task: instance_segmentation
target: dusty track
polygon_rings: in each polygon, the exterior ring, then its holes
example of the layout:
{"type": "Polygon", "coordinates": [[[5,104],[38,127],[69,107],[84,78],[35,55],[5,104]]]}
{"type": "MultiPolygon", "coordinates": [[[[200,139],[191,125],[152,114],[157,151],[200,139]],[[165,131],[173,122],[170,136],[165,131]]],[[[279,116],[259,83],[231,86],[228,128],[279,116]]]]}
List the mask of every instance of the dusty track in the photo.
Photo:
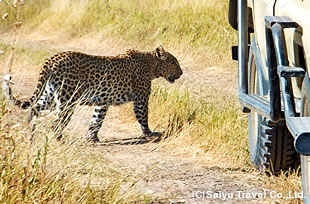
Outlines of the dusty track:
{"type": "MultiPolygon", "coordinates": [[[[260,186],[260,182],[255,172],[233,167],[230,162],[216,157],[207,153],[203,153],[197,158],[194,153],[187,153],[180,147],[173,147],[162,142],[149,141],[138,138],[140,134],[137,123],[133,120],[123,120],[122,108],[112,107],[109,111],[99,135],[101,141],[98,145],[84,147],[78,145],[62,144],[67,148],[78,148],[83,156],[72,155],[71,161],[76,159],[76,163],[87,163],[92,157],[92,165],[101,169],[114,167],[121,175],[128,175],[136,181],[133,191],[142,193],[166,202],[183,203],[217,203],[222,202],[231,203],[242,202],[247,203],[254,200],[259,203],[266,202],[270,198],[256,198],[255,193],[265,192],[260,186]],[[229,193],[233,198],[224,198],[224,193],[229,193]],[[240,193],[246,193],[247,197],[242,197],[240,193]],[[208,195],[201,195],[208,192],[208,195]],[[83,151],[88,152],[83,155],[83,151]]],[[[194,61],[180,52],[175,52],[184,70],[184,76],[174,85],[180,87],[189,87],[194,95],[212,97],[211,89],[220,90],[225,95],[236,96],[236,74],[221,67],[203,67],[206,65],[194,61]]],[[[112,55],[124,52],[129,46],[120,43],[115,45],[112,41],[107,40],[103,41],[97,38],[87,36],[83,39],[76,40],[58,39],[49,39],[42,36],[30,35],[21,37],[19,45],[37,49],[47,49],[55,51],[74,50],[86,52],[91,54],[112,55]]],[[[71,122],[65,133],[70,141],[75,141],[85,136],[93,108],[81,107],[75,113],[71,122]]],[[[35,88],[38,68],[26,70],[19,64],[20,70],[16,69],[13,74],[13,80],[16,84],[14,88],[19,95],[29,96],[35,88]]],[[[96,186],[96,181],[103,179],[99,176],[91,183],[96,186]]],[[[8,43],[5,36],[1,42],[8,43]]],[[[79,178],[83,180],[82,173],[79,178]]]]}

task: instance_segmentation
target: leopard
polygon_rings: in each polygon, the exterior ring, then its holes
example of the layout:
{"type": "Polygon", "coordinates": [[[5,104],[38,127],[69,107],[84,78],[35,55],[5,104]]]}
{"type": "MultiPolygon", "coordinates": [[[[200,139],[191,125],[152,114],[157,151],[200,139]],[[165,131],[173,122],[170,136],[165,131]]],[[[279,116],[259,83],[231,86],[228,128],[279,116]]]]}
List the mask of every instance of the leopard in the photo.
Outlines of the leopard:
{"type": "Polygon", "coordinates": [[[72,51],[67,51],[59,53],[46,60],[41,69],[36,89],[31,97],[27,100],[16,102],[22,109],[29,109],[28,122],[34,117],[38,117],[41,111],[46,110],[56,109],[57,114],[52,126],[58,140],[62,139],[62,132],[69,122],[76,106],[80,105],[95,106],[85,139],[89,142],[99,142],[98,133],[101,128],[109,107],[121,105],[126,103],[133,102],[133,110],[143,136],[159,136],[163,133],[150,130],[148,120],[148,105],[151,92],[151,84],[152,80],[162,77],[170,83],[173,83],[180,78],[183,72],[177,59],[161,45],[150,51],[141,51],[134,49],[129,49],[123,54],[112,56],[105,56],[91,55],[80,52],[72,51]]]}

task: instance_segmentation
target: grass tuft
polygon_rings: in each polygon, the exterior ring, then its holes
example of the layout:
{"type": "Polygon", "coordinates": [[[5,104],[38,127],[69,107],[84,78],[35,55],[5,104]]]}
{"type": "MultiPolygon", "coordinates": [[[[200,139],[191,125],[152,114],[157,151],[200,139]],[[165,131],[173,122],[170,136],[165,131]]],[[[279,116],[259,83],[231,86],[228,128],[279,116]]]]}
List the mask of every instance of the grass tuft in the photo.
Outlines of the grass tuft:
{"type": "MultiPolygon", "coordinates": [[[[85,173],[86,181],[87,185],[83,186],[74,172],[76,170],[66,166],[64,159],[69,160],[71,156],[77,154],[75,148],[62,147],[49,140],[50,134],[47,130],[41,131],[41,136],[45,137],[42,142],[30,145],[29,138],[30,133],[22,118],[9,114],[13,111],[17,111],[15,108],[7,105],[2,98],[1,103],[0,124],[0,203],[47,203],[51,202],[56,203],[125,203],[140,199],[139,195],[132,194],[129,188],[127,193],[122,191],[121,186],[128,183],[128,179],[124,179],[120,175],[114,174],[108,174],[112,177],[101,182],[100,188],[93,186],[91,178],[95,172],[92,167],[84,167],[89,169],[85,173]]],[[[66,163],[74,164],[73,160],[66,163]]]]}
{"type": "Polygon", "coordinates": [[[209,103],[208,101],[201,98],[191,97],[189,91],[185,90],[183,93],[177,89],[171,90],[154,85],[153,88],[152,95],[150,101],[150,117],[155,127],[160,127],[164,134],[164,138],[175,142],[179,145],[197,145],[204,151],[213,153],[219,155],[227,156],[229,155],[232,160],[237,161],[241,164],[248,163],[249,158],[248,154],[247,135],[247,120],[241,112],[228,98],[220,104],[209,103]]]}

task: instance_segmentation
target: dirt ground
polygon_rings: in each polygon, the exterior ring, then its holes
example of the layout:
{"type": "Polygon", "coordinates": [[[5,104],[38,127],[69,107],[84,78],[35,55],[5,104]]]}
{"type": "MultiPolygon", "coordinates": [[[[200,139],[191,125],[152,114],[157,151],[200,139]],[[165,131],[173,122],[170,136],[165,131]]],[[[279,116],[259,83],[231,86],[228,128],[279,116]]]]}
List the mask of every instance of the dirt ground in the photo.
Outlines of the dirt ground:
{"type": "MultiPolygon", "coordinates": [[[[95,158],[93,166],[100,168],[110,166],[123,175],[129,175],[136,179],[133,191],[145,194],[155,199],[170,203],[247,203],[251,202],[260,203],[269,203],[271,199],[269,190],[263,188],[257,172],[233,167],[231,162],[207,153],[197,156],[193,153],[189,153],[182,148],[167,145],[163,142],[157,142],[141,139],[138,124],[133,120],[122,120],[123,112],[121,107],[111,107],[99,133],[100,143],[80,151],[90,151],[95,158]],[[100,162],[100,158],[104,159],[104,164],[100,162]]],[[[176,51],[176,55],[185,73],[180,80],[171,86],[185,87],[190,88],[192,94],[212,96],[211,89],[220,89],[223,93],[233,97],[237,95],[237,74],[220,67],[211,67],[199,62],[195,62],[183,53],[176,51]]],[[[19,44],[30,48],[41,49],[48,49],[57,51],[72,50],[82,51],[90,54],[111,55],[122,53],[131,46],[120,43],[115,45],[113,41],[100,39],[93,36],[87,36],[82,39],[74,40],[60,39],[60,37],[50,38],[40,35],[34,34],[20,37],[19,44]]],[[[88,124],[92,114],[92,108],[86,107],[80,107],[75,113],[69,126],[64,133],[72,138],[83,138],[87,131],[88,124]]],[[[36,81],[38,74],[33,70],[13,70],[14,91],[20,96],[30,96],[35,88],[36,81]]],[[[5,36],[0,40],[5,43],[9,43],[9,39],[5,36]]],[[[82,157],[76,157],[77,162],[83,163],[82,157]]],[[[1,69],[0,76],[5,71],[1,69]]]]}

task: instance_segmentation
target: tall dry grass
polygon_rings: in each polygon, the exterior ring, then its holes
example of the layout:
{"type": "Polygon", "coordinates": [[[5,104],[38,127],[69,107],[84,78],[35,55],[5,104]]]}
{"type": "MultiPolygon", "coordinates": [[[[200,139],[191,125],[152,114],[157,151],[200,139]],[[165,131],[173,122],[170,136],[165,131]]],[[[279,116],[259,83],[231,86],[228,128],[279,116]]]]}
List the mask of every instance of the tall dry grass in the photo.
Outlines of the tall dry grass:
{"type": "Polygon", "coordinates": [[[204,152],[209,152],[220,157],[223,156],[228,156],[234,161],[236,166],[240,165],[249,164],[248,148],[247,143],[247,122],[246,118],[235,105],[235,101],[228,97],[222,96],[214,96],[222,99],[221,104],[210,103],[209,100],[191,96],[190,92],[186,90],[182,92],[176,88],[169,89],[154,84],[150,101],[150,117],[155,127],[159,127],[164,133],[164,137],[169,141],[185,148],[189,144],[197,146],[204,152]]]}
{"type": "Polygon", "coordinates": [[[43,122],[39,127],[37,132],[40,136],[35,143],[30,143],[29,138],[31,133],[25,122],[25,118],[15,114],[23,114],[20,110],[7,104],[3,97],[0,102],[0,174],[0,202],[3,203],[110,203],[128,203],[136,201],[143,202],[145,198],[136,193],[133,193],[130,186],[125,192],[122,188],[125,185],[133,186],[133,181],[126,175],[119,174],[111,165],[106,167],[104,157],[100,157],[101,168],[95,165],[93,160],[98,160],[97,156],[92,154],[91,146],[83,145],[79,144],[61,145],[53,139],[52,134],[43,122]],[[79,156],[81,163],[77,162],[76,157],[79,156]],[[85,160],[80,158],[85,157],[85,160]]]}

